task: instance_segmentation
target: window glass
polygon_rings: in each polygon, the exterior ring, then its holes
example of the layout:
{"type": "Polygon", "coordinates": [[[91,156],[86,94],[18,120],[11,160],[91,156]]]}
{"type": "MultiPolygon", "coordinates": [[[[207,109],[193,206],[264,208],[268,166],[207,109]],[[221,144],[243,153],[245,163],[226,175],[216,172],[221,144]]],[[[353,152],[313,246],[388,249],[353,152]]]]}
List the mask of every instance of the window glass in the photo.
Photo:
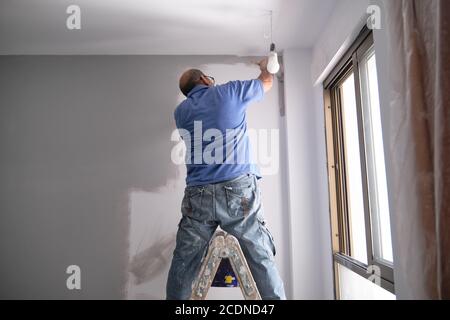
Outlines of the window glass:
{"type": "Polygon", "coordinates": [[[361,65],[361,91],[363,108],[364,126],[366,145],[366,154],[367,170],[369,185],[369,191],[371,214],[371,219],[373,239],[372,238],[375,259],[381,260],[392,263],[393,259],[389,210],[384,148],[383,142],[380,109],[376,63],[376,56],[372,48],[363,59],[361,65]]]}
{"type": "Polygon", "coordinates": [[[367,264],[367,256],[363,193],[362,184],[361,159],[358,124],[354,74],[352,73],[343,83],[340,87],[343,124],[345,159],[346,185],[349,226],[350,246],[351,256],[361,262],[367,264]]]}

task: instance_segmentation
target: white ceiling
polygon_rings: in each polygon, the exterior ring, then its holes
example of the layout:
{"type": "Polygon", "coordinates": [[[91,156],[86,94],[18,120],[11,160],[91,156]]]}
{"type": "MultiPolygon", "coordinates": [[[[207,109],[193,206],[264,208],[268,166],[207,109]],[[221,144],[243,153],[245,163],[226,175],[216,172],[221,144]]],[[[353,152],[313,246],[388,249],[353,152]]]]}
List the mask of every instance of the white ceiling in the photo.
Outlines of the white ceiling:
{"type": "Polygon", "coordinates": [[[306,48],[312,47],[334,7],[336,0],[0,0],[0,54],[132,54],[217,55],[261,55],[266,54],[269,48],[270,20],[267,12],[273,9],[274,31],[273,37],[279,50],[301,47],[306,48]],[[66,8],[73,3],[81,7],[81,30],[69,31],[66,27],[66,8]]]}

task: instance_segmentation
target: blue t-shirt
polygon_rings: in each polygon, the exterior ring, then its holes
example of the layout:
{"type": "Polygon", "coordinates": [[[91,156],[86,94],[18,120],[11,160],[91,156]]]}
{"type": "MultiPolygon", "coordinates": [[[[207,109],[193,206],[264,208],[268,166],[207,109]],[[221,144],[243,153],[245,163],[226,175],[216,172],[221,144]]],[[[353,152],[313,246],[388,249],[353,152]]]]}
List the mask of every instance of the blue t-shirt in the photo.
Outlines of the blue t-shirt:
{"type": "Polygon", "coordinates": [[[176,124],[181,136],[185,142],[187,151],[186,156],[187,175],[186,182],[187,186],[197,186],[217,183],[233,179],[245,174],[254,174],[260,179],[259,169],[251,157],[251,148],[247,131],[246,110],[250,103],[261,100],[264,95],[263,83],[258,79],[245,81],[232,81],[225,84],[211,87],[203,85],[198,85],[189,93],[187,98],[177,107],[174,113],[176,124]]]}

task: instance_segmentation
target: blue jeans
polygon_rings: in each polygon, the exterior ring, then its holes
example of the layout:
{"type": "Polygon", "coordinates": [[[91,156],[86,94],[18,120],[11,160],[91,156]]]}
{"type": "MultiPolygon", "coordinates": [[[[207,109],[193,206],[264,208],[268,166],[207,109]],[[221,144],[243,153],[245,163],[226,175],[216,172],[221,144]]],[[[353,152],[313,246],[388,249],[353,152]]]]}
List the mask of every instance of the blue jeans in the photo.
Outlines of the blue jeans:
{"type": "Polygon", "coordinates": [[[206,255],[209,243],[218,226],[228,233],[236,237],[239,242],[263,300],[278,299],[286,299],[282,280],[276,267],[274,258],[276,251],[273,238],[265,223],[261,202],[261,195],[257,179],[254,175],[247,174],[230,181],[217,184],[186,188],[182,204],[182,218],[178,226],[175,248],[167,282],[166,292],[168,300],[188,300],[191,295],[193,281],[198,276],[203,258],[206,255]]]}

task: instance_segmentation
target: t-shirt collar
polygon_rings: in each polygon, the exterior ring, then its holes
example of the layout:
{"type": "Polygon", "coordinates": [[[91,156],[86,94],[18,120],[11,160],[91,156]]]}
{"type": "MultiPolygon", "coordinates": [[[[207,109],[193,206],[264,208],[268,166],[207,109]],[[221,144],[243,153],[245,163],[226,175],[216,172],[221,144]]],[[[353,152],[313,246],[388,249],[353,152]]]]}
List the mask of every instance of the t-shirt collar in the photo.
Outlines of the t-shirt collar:
{"type": "Polygon", "coordinates": [[[197,92],[203,89],[208,88],[209,88],[208,86],[204,85],[199,85],[195,86],[190,92],[189,91],[188,98],[190,97],[197,92]]]}

